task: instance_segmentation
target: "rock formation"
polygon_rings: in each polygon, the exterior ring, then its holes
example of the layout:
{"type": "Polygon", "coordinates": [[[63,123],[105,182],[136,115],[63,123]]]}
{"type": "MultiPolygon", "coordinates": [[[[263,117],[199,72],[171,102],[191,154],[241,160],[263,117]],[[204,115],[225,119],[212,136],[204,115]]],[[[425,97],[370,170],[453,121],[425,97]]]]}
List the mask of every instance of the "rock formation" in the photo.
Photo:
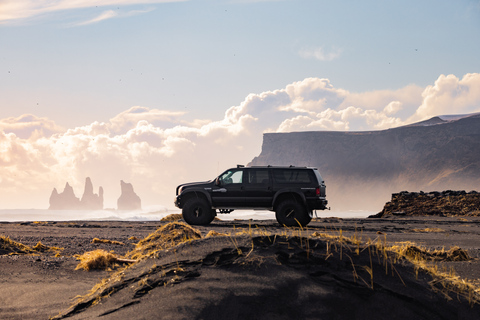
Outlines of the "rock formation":
{"type": "Polygon", "coordinates": [[[98,195],[93,193],[93,186],[90,178],[88,176],[86,179],[84,193],[80,201],[81,205],[84,209],[95,210],[99,210],[103,209],[103,189],[100,185],[99,189],[99,193],[98,195]]]}
{"type": "Polygon", "coordinates": [[[50,204],[49,210],[99,210],[103,209],[103,189],[101,186],[99,189],[99,195],[93,193],[93,186],[90,178],[88,176],[86,179],[84,193],[81,200],[75,196],[73,189],[67,181],[63,192],[59,194],[55,187],[51,194],[49,202],[50,204]]]}
{"type": "Polygon", "coordinates": [[[120,210],[137,210],[141,209],[141,200],[139,196],[135,193],[133,187],[131,183],[125,183],[122,179],[121,181],[121,195],[117,201],[117,209],[120,210]]]}
{"type": "Polygon", "coordinates": [[[80,209],[80,199],[75,196],[73,189],[67,181],[64,190],[61,194],[54,188],[50,197],[49,201],[50,205],[49,210],[68,210],[72,209],[73,210],[80,209]]]}
{"type": "Polygon", "coordinates": [[[392,194],[392,198],[390,202],[386,203],[382,211],[374,216],[370,216],[370,218],[379,218],[389,216],[417,216],[421,215],[426,216],[480,216],[480,193],[473,191],[469,192],[448,190],[441,192],[431,192],[427,193],[421,192],[410,192],[404,191],[392,194]]]}
{"type": "Polygon", "coordinates": [[[327,187],[327,198],[333,210],[380,210],[393,193],[403,190],[423,190],[427,192],[435,190],[478,190],[480,186],[480,114],[459,117],[437,117],[413,125],[378,131],[350,132],[321,131],[315,132],[265,133],[261,153],[248,165],[288,165],[317,167],[325,180],[327,187]]]}

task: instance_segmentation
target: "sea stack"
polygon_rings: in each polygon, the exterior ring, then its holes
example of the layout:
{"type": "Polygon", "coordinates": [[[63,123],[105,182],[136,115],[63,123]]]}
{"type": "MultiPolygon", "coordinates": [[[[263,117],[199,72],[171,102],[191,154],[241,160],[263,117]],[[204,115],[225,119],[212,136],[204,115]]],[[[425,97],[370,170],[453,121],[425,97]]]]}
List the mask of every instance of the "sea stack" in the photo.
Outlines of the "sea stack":
{"type": "Polygon", "coordinates": [[[91,210],[102,210],[103,208],[103,188],[99,186],[99,193],[98,195],[93,193],[93,186],[90,178],[88,176],[86,179],[84,193],[80,201],[80,202],[82,209],[91,210]]]}
{"type": "Polygon", "coordinates": [[[49,202],[50,204],[49,210],[71,210],[80,209],[80,199],[75,196],[73,189],[67,181],[64,190],[61,194],[57,192],[56,188],[54,188],[51,194],[49,202]]]}
{"type": "Polygon", "coordinates": [[[141,209],[141,200],[139,196],[135,193],[133,187],[131,183],[125,183],[122,179],[121,182],[121,195],[117,201],[117,209],[120,210],[137,210],[141,209]]]}
{"type": "Polygon", "coordinates": [[[88,176],[86,179],[84,193],[81,200],[75,196],[73,189],[67,181],[63,192],[59,194],[55,187],[51,194],[49,201],[50,205],[49,210],[99,210],[103,209],[103,188],[99,186],[99,195],[93,193],[93,186],[90,178],[88,176]]]}

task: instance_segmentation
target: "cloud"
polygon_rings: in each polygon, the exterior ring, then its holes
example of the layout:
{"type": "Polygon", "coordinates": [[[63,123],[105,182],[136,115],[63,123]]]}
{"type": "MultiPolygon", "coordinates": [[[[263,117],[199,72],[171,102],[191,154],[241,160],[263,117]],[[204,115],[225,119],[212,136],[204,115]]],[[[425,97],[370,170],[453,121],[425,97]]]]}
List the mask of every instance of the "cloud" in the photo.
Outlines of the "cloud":
{"type": "Polygon", "coordinates": [[[0,119],[0,129],[5,133],[12,133],[19,137],[19,138],[26,139],[33,137],[33,138],[41,136],[50,136],[55,133],[62,132],[65,130],[57,125],[53,121],[46,118],[41,118],[34,115],[29,114],[25,114],[18,117],[11,117],[3,119],[0,119]]]}
{"type": "Polygon", "coordinates": [[[74,24],[74,26],[79,26],[88,25],[96,23],[113,18],[117,18],[128,17],[137,15],[150,12],[154,10],[154,8],[149,8],[151,9],[141,10],[133,10],[126,13],[121,13],[121,14],[113,10],[108,10],[103,12],[99,15],[93,18],[86,21],[74,24]]]}
{"type": "Polygon", "coordinates": [[[329,50],[327,51],[324,47],[310,48],[306,49],[306,48],[301,49],[299,52],[300,57],[304,58],[305,59],[313,59],[311,58],[321,61],[331,61],[336,59],[340,57],[343,51],[342,49],[334,46],[329,50]]]}
{"type": "MultiPolygon", "coordinates": [[[[182,2],[187,0],[79,0],[75,1],[67,0],[3,0],[0,4],[0,23],[11,22],[36,17],[44,14],[67,10],[81,9],[97,7],[114,6],[125,6],[145,4],[151,4],[175,2],[182,2]]],[[[97,22],[114,17],[116,14],[112,10],[105,11],[95,18],[81,23],[83,25],[97,22]]],[[[129,16],[152,11],[152,9],[146,10],[134,10],[122,15],[123,16],[129,16]]]]}
{"type": "Polygon", "coordinates": [[[53,188],[62,189],[67,181],[73,186],[78,196],[82,194],[85,177],[91,177],[95,185],[105,187],[105,207],[115,207],[120,190],[119,180],[131,182],[145,205],[162,204],[171,207],[176,185],[185,182],[212,179],[223,170],[237,164],[246,164],[261,152],[263,132],[278,132],[324,130],[370,130],[385,129],[410,123],[411,119],[447,113],[468,112],[480,112],[479,84],[480,74],[467,74],[461,80],[451,75],[438,77],[434,85],[423,88],[408,86],[395,90],[384,90],[355,93],[334,86],[328,79],[310,78],[289,84],[285,88],[248,95],[239,105],[228,108],[222,119],[215,121],[200,119],[191,123],[184,120],[185,113],[138,106],[133,107],[112,117],[108,122],[94,122],[85,126],[67,129],[62,128],[49,119],[32,115],[0,119],[0,165],[2,172],[0,179],[0,191],[3,207],[9,203],[13,207],[25,206],[25,194],[29,195],[27,205],[39,208],[48,208],[48,199],[53,188]]]}
{"type": "Polygon", "coordinates": [[[95,23],[116,17],[119,14],[112,10],[108,10],[106,11],[105,11],[96,17],[87,21],[76,24],[76,25],[80,26],[83,25],[87,25],[95,23]]]}
{"type": "Polygon", "coordinates": [[[466,114],[480,111],[480,74],[476,73],[470,73],[463,76],[461,80],[454,75],[442,75],[436,80],[434,85],[427,86],[422,94],[422,103],[413,115],[409,119],[409,121],[420,121],[437,115],[456,114],[466,114]]]}

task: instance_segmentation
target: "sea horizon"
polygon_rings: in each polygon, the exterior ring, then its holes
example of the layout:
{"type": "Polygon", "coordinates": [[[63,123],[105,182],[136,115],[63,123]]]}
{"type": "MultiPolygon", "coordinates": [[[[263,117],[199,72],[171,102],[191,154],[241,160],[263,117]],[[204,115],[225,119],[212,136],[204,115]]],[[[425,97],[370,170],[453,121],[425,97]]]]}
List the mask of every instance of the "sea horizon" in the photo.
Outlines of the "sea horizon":
{"type": "MultiPolygon", "coordinates": [[[[38,209],[0,209],[0,222],[22,222],[45,221],[158,221],[171,214],[181,214],[181,210],[177,208],[170,208],[158,205],[138,210],[118,210],[114,209],[92,210],[60,210],[38,209]]],[[[232,220],[236,219],[245,220],[266,220],[275,219],[275,214],[273,211],[261,210],[236,210],[229,214],[216,214],[220,220],[232,220]]],[[[325,210],[323,211],[317,210],[316,215],[314,211],[314,217],[323,218],[331,217],[346,218],[365,218],[377,212],[362,210],[351,210],[345,211],[325,210]]]]}

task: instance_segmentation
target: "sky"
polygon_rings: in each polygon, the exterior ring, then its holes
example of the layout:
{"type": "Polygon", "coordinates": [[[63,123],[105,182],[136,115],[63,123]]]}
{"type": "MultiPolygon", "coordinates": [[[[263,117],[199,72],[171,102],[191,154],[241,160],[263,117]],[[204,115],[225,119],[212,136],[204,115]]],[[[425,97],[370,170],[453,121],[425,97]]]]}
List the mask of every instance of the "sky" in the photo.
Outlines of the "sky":
{"type": "Polygon", "coordinates": [[[161,205],[172,208],[176,184],[211,179],[224,170],[237,164],[246,164],[261,152],[262,133],[325,130],[358,131],[387,129],[423,120],[438,115],[480,113],[480,1],[466,0],[379,1],[239,0],[0,0],[0,208],[48,208],[48,199],[54,187],[61,193],[67,181],[81,198],[86,177],[91,177],[96,193],[100,185],[105,189],[105,208],[115,208],[120,192],[120,180],[132,183],[144,206],[161,205]]]}

